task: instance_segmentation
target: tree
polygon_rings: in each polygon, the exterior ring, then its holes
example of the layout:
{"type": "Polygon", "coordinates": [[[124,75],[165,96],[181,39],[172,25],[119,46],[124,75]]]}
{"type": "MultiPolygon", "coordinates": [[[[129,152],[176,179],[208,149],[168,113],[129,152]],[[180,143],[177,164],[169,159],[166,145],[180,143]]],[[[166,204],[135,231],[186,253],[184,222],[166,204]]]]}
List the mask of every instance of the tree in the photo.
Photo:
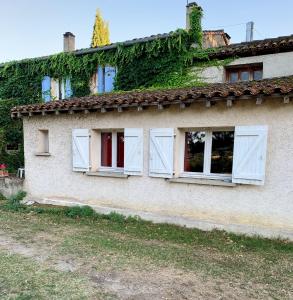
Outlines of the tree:
{"type": "Polygon", "coordinates": [[[91,47],[103,46],[109,44],[110,44],[109,31],[109,27],[108,22],[105,22],[102,17],[101,13],[99,9],[97,9],[96,14],[95,21],[92,38],[91,47]]]}

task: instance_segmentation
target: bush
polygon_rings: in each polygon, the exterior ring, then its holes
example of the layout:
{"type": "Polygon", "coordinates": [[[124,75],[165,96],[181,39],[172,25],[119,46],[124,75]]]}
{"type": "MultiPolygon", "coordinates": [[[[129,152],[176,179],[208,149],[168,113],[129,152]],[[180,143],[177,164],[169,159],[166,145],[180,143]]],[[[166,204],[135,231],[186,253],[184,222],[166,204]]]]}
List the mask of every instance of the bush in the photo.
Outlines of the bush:
{"type": "Polygon", "coordinates": [[[0,192],[0,201],[3,200],[1,201],[6,200],[7,200],[5,196],[0,192]]]}
{"type": "Polygon", "coordinates": [[[7,202],[5,206],[8,209],[17,211],[20,210],[25,210],[27,207],[19,202],[24,199],[26,195],[26,192],[22,191],[19,191],[18,193],[7,198],[7,202]]]}
{"type": "Polygon", "coordinates": [[[96,216],[94,215],[96,214],[95,211],[89,206],[75,206],[73,207],[67,208],[65,211],[65,215],[72,218],[90,217],[96,216]]]}

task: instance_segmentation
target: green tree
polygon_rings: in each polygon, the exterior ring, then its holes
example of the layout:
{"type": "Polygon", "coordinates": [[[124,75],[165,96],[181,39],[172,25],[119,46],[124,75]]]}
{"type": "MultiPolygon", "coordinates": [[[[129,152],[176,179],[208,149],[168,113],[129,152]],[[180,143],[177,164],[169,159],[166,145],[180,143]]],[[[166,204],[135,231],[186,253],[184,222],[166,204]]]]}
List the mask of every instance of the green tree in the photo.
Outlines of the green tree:
{"type": "Polygon", "coordinates": [[[96,14],[95,21],[92,38],[91,47],[103,46],[109,44],[110,44],[109,31],[109,27],[108,22],[105,22],[102,17],[101,13],[99,9],[97,9],[96,14]]]}

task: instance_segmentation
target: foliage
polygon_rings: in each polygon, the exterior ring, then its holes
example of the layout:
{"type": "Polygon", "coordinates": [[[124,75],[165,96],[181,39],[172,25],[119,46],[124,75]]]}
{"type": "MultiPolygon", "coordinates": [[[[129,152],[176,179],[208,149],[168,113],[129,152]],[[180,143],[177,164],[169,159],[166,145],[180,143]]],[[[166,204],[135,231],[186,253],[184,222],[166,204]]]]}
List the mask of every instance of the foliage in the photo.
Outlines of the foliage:
{"type": "Polygon", "coordinates": [[[72,218],[88,217],[92,217],[95,215],[95,211],[89,206],[82,206],[84,207],[78,206],[73,206],[75,207],[71,207],[65,210],[65,215],[72,218]]]}
{"type": "Polygon", "coordinates": [[[197,47],[202,48],[203,44],[203,33],[201,24],[201,20],[203,16],[203,13],[201,8],[197,7],[191,11],[190,14],[190,34],[195,43],[197,47]]]}
{"type": "Polygon", "coordinates": [[[95,47],[102,46],[110,44],[109,31],[109,25],[103,19],[101,13],[99,9],[97,9],[96,13],[95,22],[93,30],[93,34],[92,38],[91,47],[95,47]]]}
{"type": "Polygon", "coordinates": [[[18,193],[7,198],[7,203],[5,204],[5,208],[9,210],[16,211],[22,210],[26,210],[26,206],[22,204],[21,205],[21,200],[23,200],[26,196],[26,192],[22,191],[19,191],[18,193]]]}

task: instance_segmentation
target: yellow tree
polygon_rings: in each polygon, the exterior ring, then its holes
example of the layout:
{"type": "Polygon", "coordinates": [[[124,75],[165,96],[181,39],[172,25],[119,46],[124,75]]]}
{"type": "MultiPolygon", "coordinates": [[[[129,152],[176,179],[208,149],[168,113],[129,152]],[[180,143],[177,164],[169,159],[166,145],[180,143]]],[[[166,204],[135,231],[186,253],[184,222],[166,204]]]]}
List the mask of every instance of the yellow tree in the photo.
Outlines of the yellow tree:
{"type": "Polygon", "coordinates": [[[92,38],[91,47],[103,46],[109,44],[110,44],[109,31],[109,27],[108,22],[105,22],[102,17],[101,13],[99,9],[97,9],[96,14],[95,21],[92,38]]]}

